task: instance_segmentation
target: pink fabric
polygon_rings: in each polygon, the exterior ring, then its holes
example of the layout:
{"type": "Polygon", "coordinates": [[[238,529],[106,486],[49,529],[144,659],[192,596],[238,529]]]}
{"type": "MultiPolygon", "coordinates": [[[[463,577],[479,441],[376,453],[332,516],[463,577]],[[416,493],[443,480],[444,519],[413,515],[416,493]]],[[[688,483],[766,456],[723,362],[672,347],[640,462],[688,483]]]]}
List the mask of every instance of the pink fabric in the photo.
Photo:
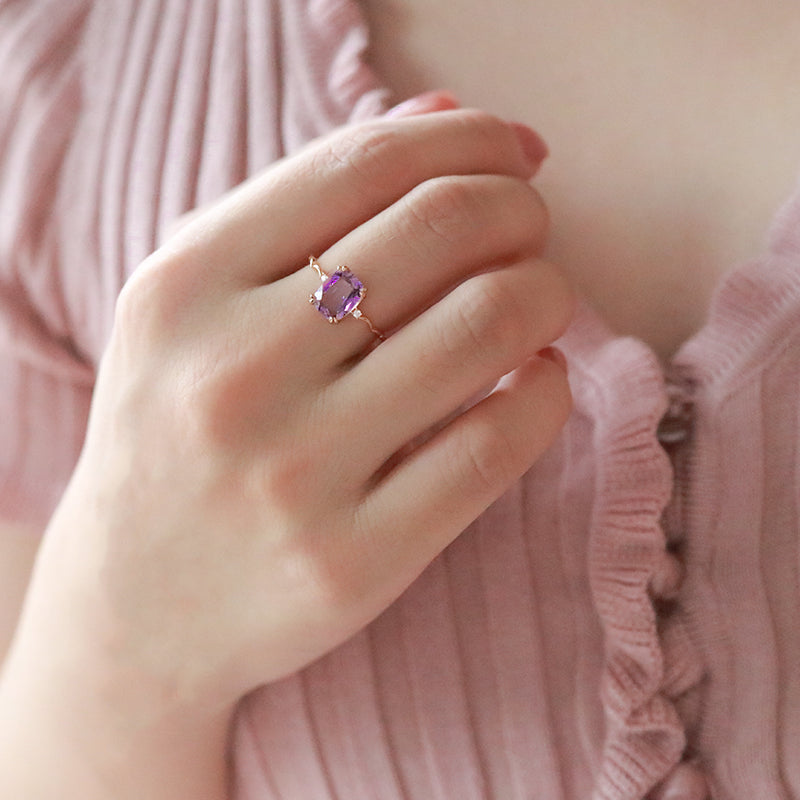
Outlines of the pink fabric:
{"type": "MultiPolygon", "coordinates": [[[[800,652],[798,548],[800,496],[800,191],[778,213],[762,258],[736,268],[717,289],[707,326],[683,347],[665,375],[650,349],[634,339],[615,338],[585,306],[561,344],[570,362],[576,411],[555,445],[518,484],[479,519],[373,625],[299,674],[255,692],[240,706],[234,748],[237,800],[330,800],[334,798],[640,800],[658,783],[662,799],[687,786],[701,800],[706,781],[717,800],[783,800],[800,795],[800,652]],[[693,435],[668,454],[655,435],[670,389],[693,404],[693,435]]],[[[106,0],[0,0],[0,516],[44,524],[79,455],[95,369],[112,324],[114,301],[124,281],[179,214],[214,198],[258,169],[333,125],[378,113],[388,98],[361,60],[367,38],[353,0],[106,0]]]]}

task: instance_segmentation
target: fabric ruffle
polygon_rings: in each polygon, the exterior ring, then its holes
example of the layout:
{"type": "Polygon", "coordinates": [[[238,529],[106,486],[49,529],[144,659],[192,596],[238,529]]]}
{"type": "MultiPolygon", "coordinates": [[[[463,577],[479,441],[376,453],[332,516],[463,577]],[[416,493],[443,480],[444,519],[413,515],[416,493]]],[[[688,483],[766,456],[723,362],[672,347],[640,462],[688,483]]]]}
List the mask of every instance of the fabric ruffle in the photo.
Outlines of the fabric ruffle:
{"type": "MultiPolygon", "coordinates": [[[[719,796],[780,797],[780,781],[796,769],[778,754],[797,750],[776,737],[800,728],[789,716],[782,727],[754,712],[740,717],[759,729],[757,767],[741,770],[735,756],[752,752],[746,724],[730,727],[733,691],[743,687],[775,696],[773,715],[791,714],[792,703],[781,701],[797,670],[763,680],[764,689],[724,679],[761,655],[713,639],[718,618],[729,624],[731,640],[744,628],[713,607],[704,570],[716,565],[718,585],[746,573],[734,556],[717,563],[695,542],[682,601],[692,607],[666,614],[654,588],[669,586],[675,575],[662,522],[676,477],[655,433],[667,404],[662,368],[648,348],[633,339],[617,339],[585,307],[561,343],[571,363],[577,414],[562,444],[466,535],[376,625],[304,674],[262,693],[238,734],[243,797],[333,797],[336,780],[323,769],[326,752],[343,786],[392,786],[396,797],[445,797],[451,785],[464,797],[487,798],[493,786],[514,786],[521,797],[536,781],[554,787],[548,797],[587,797],[591,780],[595,800],[639,800],[678,765],[691,738],[717,757],[719,796]],[[593,498],[585,560],[536,550],[547,534],[581,536],[587,527],[574,522],[593,498]],[[594,614],[602,629],[600,697],[605,728],[595,724],[594,649],[600,639],[594,614]],[[698,691],[710,661],[720,665],[701,721],[698,691]],[[566,476],[595,482],[560,494],[566,476]],[[565,666],[571,656],[580,664],[573,684],[565,666]],[[296,746],[287,747],[287,726],[295,724],[296,746]],[[583,615],[579,622],[557,617],[567,609],[583,615]],[[585,569],[592,596],[582,596],[585,569]],[[550,573],[534,560],[551,557],[550,573]],[[568,503],[579,508],[568,527],[568,503]],[[348,688],[331,700],[329,686],[348,688]],[[346,744],[348,759],[332,758],[346,744]]],[[[364,61],[368,32],[353,0],[248,0],[190,3],[185,0],[30,0],[0,4],[0,58],[4,79],[0,197],[0,374],[4,428],[0,452],[0,509],[5,517],[46,520],[80,451],[94,372],[111,328],[115,301],[125,280],[182,213],[207,203],[273,161],[338,125],[382,112],[389,96],[364,61]]],[[[797,441],[796,394],[778,366],[797,352],[800,302],[800,200],[796,195],[777,217],[764,258],[729,275],[714,298],[707,327],[683,347],[672,364],[697,379],[696,409],[711,443],[704,458],[714,459],[720,409],[735,390],[775,363],[768,400],[786,396],[779,420],[758,421],[772,445],[797,441]]],[[[767,501],[762,517],[735,546],[756,546],[761,523],[783,549],[763,549],[765,601],[786,617],[790,582],[769,581],[796,557],[795,517],[771,519],[767,501]]],[[[717,499],[702,477],[732,481],[716,464],[689,460],[697,497],[686,511],[691,531],[708,534],[717,499]]],[[[779,477],[769,476],[774,508],[795,508],[782,475],[797,476],[795,454],[786,446],[779,477]]],[[[796,666],[799,645],[786,633],[773,660],[796,666]]],[[[753,628],[770,629],[769,608],[748,617],[753,628]]],[[[742,401],[735,424],[754,406],[742,401]]]]}
{"type": "Polygon", "coordinates": [[[673,470],[668,456],[656,438],[656,429],[667,408],[663,371],[653,353],[636,339],[612,337],[606,327],[588,307],[582,305],[576,321],[561,342],[572,367],[576,406],[590,409],[595,422],[596,494],[588,556],[592,593],[603,630],[605,658],[601,688],[607,728],[593,796],[597,800],[639,800],[680,762],[686,745],[685,727],[673,701],[700,682],[704,668],[678,617],[660,621],[652,586],[670,582],[672,566],[661,519],[673,491],[673,470]]]}

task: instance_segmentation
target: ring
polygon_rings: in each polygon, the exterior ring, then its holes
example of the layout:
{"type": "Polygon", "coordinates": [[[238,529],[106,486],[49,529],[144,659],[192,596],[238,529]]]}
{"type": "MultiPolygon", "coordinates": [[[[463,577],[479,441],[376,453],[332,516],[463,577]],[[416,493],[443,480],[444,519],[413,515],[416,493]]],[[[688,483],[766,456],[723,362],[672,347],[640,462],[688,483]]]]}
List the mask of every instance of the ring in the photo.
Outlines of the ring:
{"type": "Polygon", "coordinates": [[[308,263],[317,273],[321,281],[321,285],[309,298],[309,302],[332,324],[337,323],[346,316],[350,315],[367,323],[371,331],[383,342],[386,338],[358,308],[366,293],[366,288],[360,280],[345,266],[339,265],[334,273],[330,276],[323,272],[315,257],[311,255],[308,263]]]}

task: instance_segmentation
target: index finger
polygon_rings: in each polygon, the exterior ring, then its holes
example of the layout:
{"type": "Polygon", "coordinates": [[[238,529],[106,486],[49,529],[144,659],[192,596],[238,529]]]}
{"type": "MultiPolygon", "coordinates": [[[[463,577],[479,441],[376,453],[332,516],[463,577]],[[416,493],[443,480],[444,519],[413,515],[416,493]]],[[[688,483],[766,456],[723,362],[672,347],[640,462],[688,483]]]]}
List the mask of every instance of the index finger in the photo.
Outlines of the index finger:
{"type": "Polygon", "coordinates": [[[409,118],[381,119],[341,129],[312,143],[297,154],[284,159],[233,190],[213,207],[190,222],[165,246],[188,257],[192,269],[214,272],[202,277],[228,279],[253,285],[270,282],[293,272],[306,262],[309,254],[322,252],[351,230],[379,213],[423,181],[444,175],[499,174],[529,179],[538,170],[535,142],[539,137],[525,126],[504,121],[482,111],[458,109],[409,118]]]}

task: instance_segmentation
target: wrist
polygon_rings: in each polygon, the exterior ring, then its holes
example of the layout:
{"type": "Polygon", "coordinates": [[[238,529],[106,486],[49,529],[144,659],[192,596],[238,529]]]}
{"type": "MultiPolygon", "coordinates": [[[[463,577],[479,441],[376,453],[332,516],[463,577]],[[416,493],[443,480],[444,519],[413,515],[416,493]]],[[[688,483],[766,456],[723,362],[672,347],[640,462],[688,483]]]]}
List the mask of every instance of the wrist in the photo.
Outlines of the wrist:
{"type": "Polygon", "coordinates": [[[152,800],[171,800],[188,797],[205,800],[223,800],[227,795],[227,745],[233,709],[205,707],[178,702],[165,691],[137,684],[132,676],[83,658],[78,648],[72,653],[43,653],[28,642],[26,631],[13,648],[0,684],[0,795],[40,799],[55,797],[103,800],[147,797],[152,800]]]}
{"type": "Polygon", "coordinates": [[[86,800],[141,798],[164,800],[187,797],[217,800],[227,797],[227,742],[235,703],[211,704],[203,696],[190,694],[178,680],[145,670],[119,656],[125,650],[116,645],[102,614],[85,612],[86,597],[71,592],[46,566],[38,565],[20,625],[0,682],[0,795],[34,799],[56,797],[86,800]]]}

